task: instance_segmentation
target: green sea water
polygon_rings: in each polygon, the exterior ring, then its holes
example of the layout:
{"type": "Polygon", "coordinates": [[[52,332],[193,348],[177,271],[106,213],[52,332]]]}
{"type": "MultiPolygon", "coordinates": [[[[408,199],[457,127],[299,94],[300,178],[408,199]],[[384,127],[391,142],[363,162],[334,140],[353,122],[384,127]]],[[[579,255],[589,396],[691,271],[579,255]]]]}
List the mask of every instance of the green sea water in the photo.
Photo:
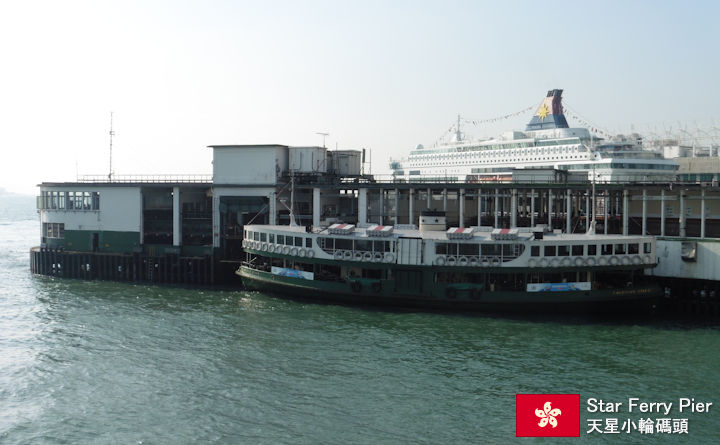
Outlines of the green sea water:
{"type": "Polygon", "coordinates": [[[403,443],[570,443],[575,441],[603,443],[720,443],[720,331],[716,324],[653,319],[603,321],[574,318],[508,317],[395,311],[310,303],[239,290],[204,290],[104,282],[89,282],[33,276],[29,271],[28,249],[39,242],[39,224],[30,202],[3,204],[0,221],[0,444],[85,444],[284,443],[290,444],[403,443]],[[586,412],[586,401],[590,397],[627,404],[628,397],[676,403],[681,396],[717,403],[707,414],[673,412],[670,417],[688,418],[688,434],[586,434],[588,418],[614,417],[622,421],[661,416],[641,413],[593,414],[586,412]],[[515,393],[581,393],[581,439],[515,438],[515,393]]]}

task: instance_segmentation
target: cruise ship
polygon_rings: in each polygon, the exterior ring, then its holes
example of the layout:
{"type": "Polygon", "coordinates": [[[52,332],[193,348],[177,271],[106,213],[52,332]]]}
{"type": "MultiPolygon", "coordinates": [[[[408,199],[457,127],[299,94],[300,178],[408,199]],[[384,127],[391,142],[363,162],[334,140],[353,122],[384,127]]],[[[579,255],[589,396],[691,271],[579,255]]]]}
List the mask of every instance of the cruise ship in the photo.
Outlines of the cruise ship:
{"type": "Polygon", "coordinates": [[[510,180],[514,169],[557,169],[587,175],[588,180],[600,182],[651,182],[674,180],[679,166],[676,161],[664,158],[661,153],[645,150],[640,139],[625,140],[625,138],[609,140],[593,136],[587,128],[573,128],[569,126],[563,111],[561,88],[549,91],[524,131],[509,131],[499,137],[486,140],[467,140],[460,128],[460,117],[451,142],[430,148],[419,145],[404,159],[390,162],[395,179],[410,181],[465,181],[469,182],[510,180]]]}

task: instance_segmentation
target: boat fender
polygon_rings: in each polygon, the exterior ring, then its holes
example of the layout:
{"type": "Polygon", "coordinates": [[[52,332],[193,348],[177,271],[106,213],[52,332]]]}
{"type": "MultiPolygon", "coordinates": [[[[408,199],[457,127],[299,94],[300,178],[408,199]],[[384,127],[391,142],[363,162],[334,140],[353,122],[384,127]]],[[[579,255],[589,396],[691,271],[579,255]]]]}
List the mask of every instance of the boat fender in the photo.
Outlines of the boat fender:
{"type": "Polygon", "coordinates": [[[472,288],[470,291],[470,298],[474,300],[480,300],[482,295],[482,291],[478,288],[472,288]]]}
{"type": "Polygon", "coordinates": [[[373,258],[373,254],[370,252],[364,252],[363,255],[363,260],[366,261],[371,261],[373,258]]]}
{"type": "Polygon", "coordinates": [[[343,251],[341,250],[335,250],[334,255],[333,253],[333,258],[338,260],[343,258],[343,251]]]}
{"type": "Polygon", "coordinates": [[[558,267],[560,263],[560,260],[556,258],[552,258],[550,261],[550,267],[558,267]]]}
{"type": "Polygon", "coordinates": [[[387,263],[391,263],[395,261],[395,257],[392,253],[388,252],[387,252],[384,257],[384,261],[387,263]]]}
{"type": "Polygon", "coordinates": [[[362,288],[362,284],[358,281],[353,281],[351,285],[351,290],[356,293],[357,293],[361,292],[362,288]]]}
{"type": "Polygon", "coordinates": [[[383,259],[383,254],[379,252],[376,252],[373,257],[373,261],[376,262],[381,262],[383,259]]]}
{"type": "Polygon", "coordinates": [[[299,248],[298,251],[298,256],[300,257],[304,257],[306,256],[306,252],[304,248],[299,248]]]}
{"type": "Polygon", "coordinates": [[[315,253],[313,249],[308,249],[307,252],[307,257],[309,258],[313,258],[315,255],[315,253]]]}
{"type": "Polygon", "coordinates": [[[268,249],[267,249],[269,253],[274,253],[275,251],[275,246],[274,244],[270,244],[269,246],[268,244],[268,249]]]}
{"type": "Polygon", "coordinates": [[[458,259],[458,265],[461,266],[466,266],[468,263],[468,258],[464,256],[460,256],[458,259]]]}
{"type": "Polygon", "coordinates": [[[371,284],[371,288],[374,293],[380,293],[382,289],[382,284],[380,281],[376,281],[371,284]]]}
{"type": "Polygon", "coordinates": [[[293,247],[290,252],[291,255],[293,256],[297,256],[298,250],[296,247],[293,247]]]}
{"type": "Polygon", "coordinates": [[[445,257],[443,256],[438,256],[435,261],[435,263],[437,266],[441,266],[445,265],[445,257]]]}
{"type": "Polygon", "coordinates": [[[446,287],[446,297],[449,299],[455,299],[457,295],[457,291],[456,289],[452,287],[448,287],[447,289],[446,287]]]}

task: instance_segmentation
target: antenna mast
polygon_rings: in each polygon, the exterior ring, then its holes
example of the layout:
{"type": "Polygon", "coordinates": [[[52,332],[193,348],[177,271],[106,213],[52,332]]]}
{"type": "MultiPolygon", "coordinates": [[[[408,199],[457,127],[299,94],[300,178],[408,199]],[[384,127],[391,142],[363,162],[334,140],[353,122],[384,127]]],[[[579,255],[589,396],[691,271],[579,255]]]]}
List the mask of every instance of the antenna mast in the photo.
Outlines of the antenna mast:
{"type": "Polygon", "coordinates": [[[110,115],[110,120],[109,143],[109,172],[108,179],[110,183],[112,180],[113,173],[112,164],[112,151],[114,131],[113,130],[113,112],[111,112],[110,115]]]}

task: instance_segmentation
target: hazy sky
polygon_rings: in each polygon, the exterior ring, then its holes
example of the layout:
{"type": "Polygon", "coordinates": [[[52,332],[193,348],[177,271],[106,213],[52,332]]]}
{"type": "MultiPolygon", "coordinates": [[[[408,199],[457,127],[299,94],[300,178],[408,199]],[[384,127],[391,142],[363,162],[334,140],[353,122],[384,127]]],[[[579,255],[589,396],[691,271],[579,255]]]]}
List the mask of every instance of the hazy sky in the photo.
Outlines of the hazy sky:
{"type": "MultiPolygon", "coordinates": [[[[565,103],[596,125],[612,131],[629,131],[630,124],[658,127],[717,118],[720,101],[717,21],[720,16],[719,2],[601,1],[375,1],[137,1],[0,1],[0,142],[4,159],[0,165],[0,186],[16,192],[36,193],[35,185],[41,181],[74,180],[76,174],[107,174],[109,115],[113,110],[115,131],[113,164],[116,174],[211,173],[211,144],[277,143],[291,145],[318,145],[323,141],[315,132],[329,132],[328,147],[372,149],[373,171],[385,170],[390,156],[400,157],[419,142],[429,146],[445,132],[460,113],[470,119],[491,118],[538,105],[549,88],[564,88],[565,103]]],[[[473,136],[490,136],[509,129],[523,129],[530,113],[494,125],[465,128],[473,136]]]]}

